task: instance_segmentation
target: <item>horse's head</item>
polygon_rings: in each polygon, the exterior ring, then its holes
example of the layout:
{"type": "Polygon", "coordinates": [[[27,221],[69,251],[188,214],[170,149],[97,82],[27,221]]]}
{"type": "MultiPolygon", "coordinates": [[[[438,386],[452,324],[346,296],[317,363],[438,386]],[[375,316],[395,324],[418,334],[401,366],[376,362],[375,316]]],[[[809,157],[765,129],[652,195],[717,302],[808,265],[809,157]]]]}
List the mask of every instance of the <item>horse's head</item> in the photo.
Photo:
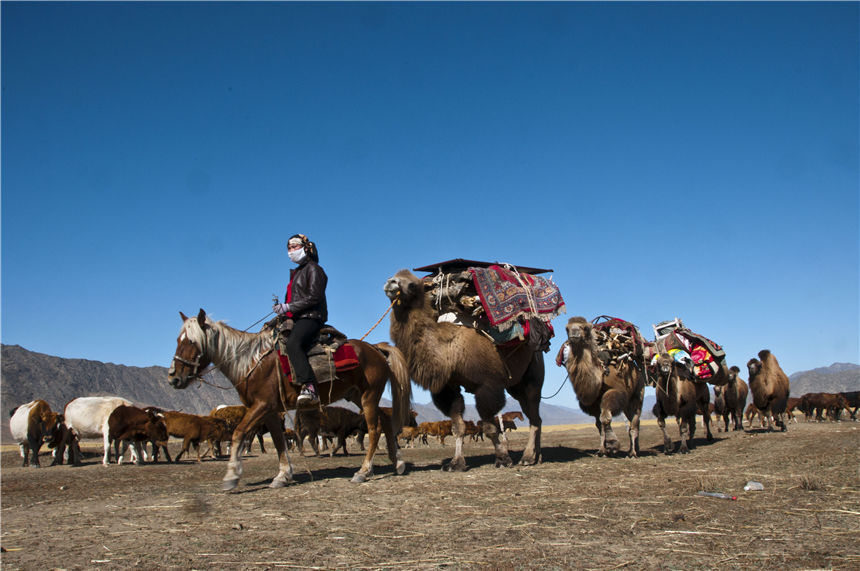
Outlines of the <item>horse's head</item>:
{"type": "Polygon", "coordinates": [[[180,312],[183,321],[183,325],[177,340],[177,347],[168,374],[168,381],[174,388],[181,389],[186,388],[191,381],[201,377],[201,372],[210,364],[210,359],[206,354],[205,348],[207,331],[211,330],[211,326],[207,323],[205,311],[201,308],[198,316],[194,318],[189,318],[180,312]]]}

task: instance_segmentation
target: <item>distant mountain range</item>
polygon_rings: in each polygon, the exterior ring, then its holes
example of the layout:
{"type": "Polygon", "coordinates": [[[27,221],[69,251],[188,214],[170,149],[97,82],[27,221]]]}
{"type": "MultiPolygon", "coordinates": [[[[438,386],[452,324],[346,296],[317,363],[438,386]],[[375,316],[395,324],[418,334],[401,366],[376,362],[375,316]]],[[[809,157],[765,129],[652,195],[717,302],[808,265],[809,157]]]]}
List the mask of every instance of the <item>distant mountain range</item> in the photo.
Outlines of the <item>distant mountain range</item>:
{"type": "MultiPolygon", "coordinates": [[[[29,351],[17,345],[1,345],[0,350],[0,400],[3,418],[0,431],[1,442],[9,442],[8,412],[17,406],[37,398],[46,400],[54,410],[62,410],[68,401],[81,396],[110,395],[122,396],[141,406],[151,405],[198,414],[207,414],[218,404],[239,404],[238,398],[229,381],[217,372],[207,375],[207,384],[199,383],[183,390],[175,389],[167,383],[167,368],[154,366],[143,368],[79,359],[67,359],[29,351]]],[[[797,373],[790,376],[792,396],[799,396],[807,392],[836,392],[860,389],[860,366],[849,363],[837,363],[830,366],[797,373]]],[[[540,411],[544,425],[592,423],[593,419],[577,409],[542,403],[540,411]]],[[[419,422],[445,419],[432,403],[425,404],[413,403],[419,422]]],[[[651,417],[654,396],[647,396],[643,408],[643,418],[651,417]]],[[[474,406],[468,405],[465,415],[467,419],[479,419],[474,406]]],[[[519,410],[519,404],[509,397],[505,411],[519,410]]]]}

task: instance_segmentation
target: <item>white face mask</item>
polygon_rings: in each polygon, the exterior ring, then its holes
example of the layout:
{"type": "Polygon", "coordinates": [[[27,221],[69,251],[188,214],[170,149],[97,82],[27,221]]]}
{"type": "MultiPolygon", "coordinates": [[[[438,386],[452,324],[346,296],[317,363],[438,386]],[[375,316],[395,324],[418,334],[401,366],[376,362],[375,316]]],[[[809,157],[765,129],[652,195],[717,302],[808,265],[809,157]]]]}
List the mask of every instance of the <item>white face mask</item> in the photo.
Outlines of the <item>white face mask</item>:
{"type": "Polygon", "coordinates": [[[288,251],[288,255],[291,261],[297,264],[299,264],[306,259],[306,251],[302,248],[300,249],[292,250],[288,251]]]}

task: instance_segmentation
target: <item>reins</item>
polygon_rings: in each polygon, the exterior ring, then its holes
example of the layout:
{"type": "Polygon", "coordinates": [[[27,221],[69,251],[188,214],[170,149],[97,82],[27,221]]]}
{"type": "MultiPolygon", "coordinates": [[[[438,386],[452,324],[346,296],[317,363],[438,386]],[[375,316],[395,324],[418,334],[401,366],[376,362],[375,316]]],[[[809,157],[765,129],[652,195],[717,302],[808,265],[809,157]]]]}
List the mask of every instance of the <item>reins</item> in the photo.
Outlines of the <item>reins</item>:
{"type": "MultiPolygon", "coordinates": [[[[229,390],[237,387],[236,386],[224,387],[208,381],[203,378],[203,376],[217,369],[219,367],[211,363],[205,370],[197,374],[198,380],[202,383],[223,390],[229,390]]],[[[275,312],[271,311],[243,330],[242,333],[246,333],[250,329],[264,320],[275,312]]],[[[254,370],[259,362],[274,349],[274,345],[273,348],[262,355],[253,368],[249,372],[246,377],[254,370]]],[[[230,359],[221,362],[223,363],[220,364],[229,363],[230,359]]],[[[181,362],[189,363],[179,358],[177,359],[181,362]]]]}

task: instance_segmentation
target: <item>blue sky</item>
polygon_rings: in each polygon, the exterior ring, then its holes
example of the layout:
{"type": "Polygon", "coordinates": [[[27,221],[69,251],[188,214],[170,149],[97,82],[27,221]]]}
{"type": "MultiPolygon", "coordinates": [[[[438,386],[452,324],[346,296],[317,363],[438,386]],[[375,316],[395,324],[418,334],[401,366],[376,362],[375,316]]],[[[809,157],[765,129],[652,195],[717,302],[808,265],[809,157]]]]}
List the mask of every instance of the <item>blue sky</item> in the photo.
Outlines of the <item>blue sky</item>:
{"type": "MultiPolygon", "coordinates": [[[[560,334],[569,316],[618,315],[650,334],[651,323],[674,317],[725,346],[730,364],[742,366],[763,347],[771,349],[788,373],[860,359],[858,136],[858,3],[222,3],[2,2],[2,342],[38,352],[136,366],[169,365],[182,312],[191,315],[200,308],[242,330],[264,316],[288,282],[287,237],[301,231],[316,241],[328,279],[329,321],[352,337],[362,337],[388,307],[381,285],[395,271],[458,257],[551,268],[568,308],[553,324],[560,334]]],[[[551,361],[563,338],[556,336],[549,355],[544,395],[555,393],[565,376],[551,361]]],[[[548,403],[576,407],[569,385],[548,403]]],[[[367,339],[388,340],[387,318],[367,339]]]]}

